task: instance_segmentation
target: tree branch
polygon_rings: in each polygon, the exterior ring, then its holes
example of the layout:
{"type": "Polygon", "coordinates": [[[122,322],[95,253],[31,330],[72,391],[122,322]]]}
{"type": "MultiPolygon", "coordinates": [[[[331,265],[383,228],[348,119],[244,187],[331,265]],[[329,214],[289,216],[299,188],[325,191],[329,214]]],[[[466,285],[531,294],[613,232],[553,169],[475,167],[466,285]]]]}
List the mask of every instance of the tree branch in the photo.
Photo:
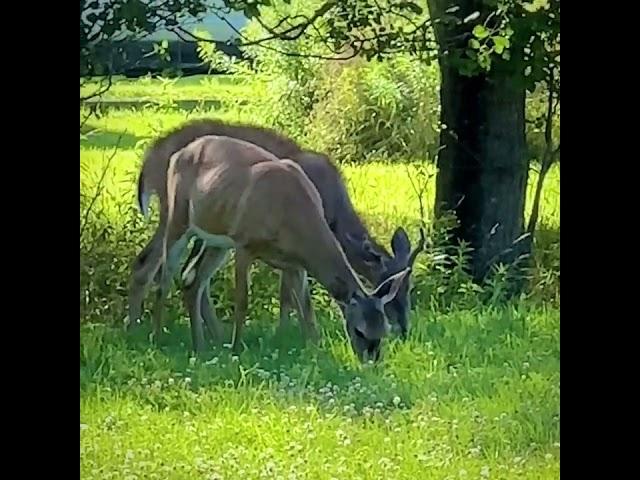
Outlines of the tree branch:
{"type": "MultiPolygon", "coordinates": [[[[266,44],[274,40],[289,41],[297,40],[305,34],[310,28],[314,28],[321,38],[322,36],[315,26],[315,22],[339,4],[334,1],[329,1],[316,10],[310,17],[299,15],[293,17],[287,16],[279,20],[275,27],[270,27],[257,17],[258,22],[270,35],[254,40],[248,40],[244,34],[219,15],[215,14],[227,23],[242,41],[233,42],[233,44],[239,48],[255,46],[267,49],[289,57],[299,57],[326,60],[347,60],[355,57],[361,53],[366,43],[385,39],[396,33],[393,32],[379,32],[374,35],[351,39],[347,44],[347,50],[337,51],[324,42],[328,49],[337,55],[341,55],[346,52],[349,47],[353,48],[353,52],[347,56],[324,55],[286,51],[266,44]],[[295,19],[303,19],[303,21],[278,32],[277,28],[284,23],[295,19]]],[[[206,38],[189,31],[183,27],[179,25],[168,30],[177,35],[181,40],[187,42],[220,43],[231,44],[232,42],[206,38]]],[[[427,28],[434,20],[433,16],[418,24],[412,21],[413,29],[403,33],[408,39],[421,33],[426,34],[427,28]]],[[[400,46],[385,49],[379,53],[387,54],[399,52],[405,50],[400,46]]],[[[411,20],[407,16],[392,10],[390,13],[406,20],[411,20]]],[[[435,52],[438,48],[434,39],[432,48],[435,52]]],[[[406,43],[415,42],[414,39],[406,43]]]]}
{"type": "MultiPolygon", "coordinates": [[[[301,37],[310,26],[338,4],[334,1],[329,1],[316,10],[312,16],[308,17],[301,15],[293,18],[305,18],[303,22],[292,26],[280,32],[276,32],[271,29],[258,20],[261,25],[270,33],[270,36],[264,37],[257,40],[236,43],[235,45],[239,47],[245,47],[259,45],[274,40],[283,40],[285,41],[296,40],[301,37]]],[[[168,29],[185,41],[189,41],[187,39],[178,35],[178,31],[192,38],[192,41],[215,43],[220,43],[219,40],[203,38],[193,33],[178,25],[178,26],[168,29]]],[[[234,27],[227,22],[236,33],[242,38],[247,38],[234,27]]],[[[280,25],[289,17],[286,17],[277,24],[280,25]]]]}
{"type": "Polygon", "coordinates": [[[105,78],[100,79],[100,86],[97,90],[90,94],[86,96],[80,96],[80,102],[81,104],[93,98],[102,96],[105,93],[111,88],[112,84],[112,76],[110,73],[106,78],[107,83],[106,86],[102,86],[103,82],[104,82],[105,78]]]}

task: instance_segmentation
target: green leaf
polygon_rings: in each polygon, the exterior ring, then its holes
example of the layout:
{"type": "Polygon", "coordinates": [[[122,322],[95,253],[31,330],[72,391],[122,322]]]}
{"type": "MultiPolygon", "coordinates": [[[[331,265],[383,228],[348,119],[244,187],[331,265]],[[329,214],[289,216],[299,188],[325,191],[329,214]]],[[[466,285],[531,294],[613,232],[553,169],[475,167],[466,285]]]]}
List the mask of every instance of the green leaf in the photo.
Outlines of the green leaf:
{"type": "Polygon", "coordinates": [[[482,25],[477,25],[473,28],[472,32],[475,37],[479,39],[483,39],[487,37],[489,34],[488,30],[482,25]]]}
{"type": "Polygon", "coordinates": [[[487,71],[490,69],[491,63],[491,58],[487,55],[483,55],[478,57],[477,62],[478,60],[478,65],[483,69],[487,71]]]}
{"type": "Polygon", "coordinates": [[[469,45],[473,48],[475,49],[479,49],[480,48],[480,44],[478,40],[474,38],[473,38],[469,41],[469,45]]]}
{"type": "Polygon", "coordinates": [[[492,37],[492,39],[494,43],[494,49],[496,53],[501,54],[505,49],[509,47],[509,41],[507,38],[500,36],[495,36],[497,37],[492,37]]]}
{"type": "Polygon", "coordinates": [[[534,0],[530,3],[523,2],[523,8],[527,11],[531,13],[533,13],[539,10],[544,9],[548,9],[549,7],[549,0],[534,0]]]}

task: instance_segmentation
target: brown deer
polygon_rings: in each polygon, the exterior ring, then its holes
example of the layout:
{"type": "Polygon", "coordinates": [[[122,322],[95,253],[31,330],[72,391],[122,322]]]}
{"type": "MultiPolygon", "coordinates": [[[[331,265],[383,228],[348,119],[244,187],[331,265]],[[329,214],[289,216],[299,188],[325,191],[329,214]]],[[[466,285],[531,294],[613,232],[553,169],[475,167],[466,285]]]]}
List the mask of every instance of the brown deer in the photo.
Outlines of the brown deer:
{"type": "MultiPolygon", "coordinates": [[[[296,143],[272,130],[251,125],[225,123],[217,120],[206,119],[188,122],[156,140],[146,152],[138,184],[138,204],[143,214],[147,216],[150,197],[154,192],[158,195],[160,204],[160,229],[134,261],[129,297],[129,320],[137,322],[142,311],[142,302],[148,286],[145,280],[148,269],[153,267],[147,262],[151,252],[159,247],[159,235],[166,220],[166,176],[170,156],[194,140],[205,135],[218,135],[241,139],[259,146],[281,158],[289,157],[299,164],[320,193],[327,222],[339,241],[354,269],[375,286],[404,268],[411,268],[417,255],[424,246],[423,231],[419,246],[412,251],[408,237],[402,228],[397,229],[392,239],[393,256],[374,240],[354,209],[339,171],[326,156],[313,152],[305,152],[296,143]]],[[[226,260],[217,250],[205,248],[205,243],[197,239],[183,271],[185,303],[192,317],[202,315],[206,325],[214,337],[221,338],[221,329],[209,305],[208,288],[212,273],[226,260]]],[[[309,290],[304,271],[283,270],[280,293],[280,327],[288,322],[290,311],[304,305],[310,310],[309,290]],[[292,296],[295,290],[298,301],[292,296]]],[[[408,329],[408,317],[410,306],[408,291],[409,279],[407,275],[398,294],[385,307],[386,314],[400,329],[404,337],[408,329]]],[[[158,317],[162,294],[159,288],[153,317],[158,317]]]]}
{"type": "MultiPolygon", "coordinates": [[[[249,269],[254,260],[259,259],[278,269],[308,272],[321,283],[341,306],[345,317],[346,328],[353,350],[361,360],[379,359],[382,339],[390,329],[383,307],[393,299],[410,271],[409,267],[389,277],[373,292],[367,292],[351,267],[341,247],[326,221],[321,198],[316,188],[299,165],[288,159],[279,160],[276,156],[253,144],[241,140],[219,136],[204,136],[194,141],[171,156],[167,174],[167,214],[163,228],[161,257],[151,260],[158,268],[162,265],[161,288],[165,293],[178,267],[180,255],[193,235],[199,237],[214,254],[218,267],[230,249],[235,249],[235,302],[233,348],[239,349],[248,303],[249,269]]],[[[197,346],[203,340],[202,322],[192,320],[192,335],[197,346]]],[[[316,332],[310,316],[303,316],[307,333],[316,332]]],[[[148,269],[146,283],[152,282],[155,271],[148,269]]]]}

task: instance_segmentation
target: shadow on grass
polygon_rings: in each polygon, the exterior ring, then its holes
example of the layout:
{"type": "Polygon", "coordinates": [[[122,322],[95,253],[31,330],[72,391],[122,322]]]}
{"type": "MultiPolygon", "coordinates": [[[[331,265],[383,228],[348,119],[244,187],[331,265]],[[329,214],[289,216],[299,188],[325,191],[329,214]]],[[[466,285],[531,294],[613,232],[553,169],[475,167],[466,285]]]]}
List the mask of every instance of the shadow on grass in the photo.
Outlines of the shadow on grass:
{"type": "MultiPolygon", "coordinates": [[[[215,389],[231,382],[236,386],[243,376],[242,369],[253,371],[257,368],[269,373],[270,389],[280,382],[289,386],[285,379],[296,379],[298,386],[332,384],[346,384],[357,376],[363,374],[360,366],[354,362],[344,361],[342,348],[349,348],[345,337],[338,339],[333,335],[325,336],[322,344],[318,346],[306,346],[296,321],[280,337],[275,334],[276,323],[272,321],[253,322],[245,328],[243,336],[244,350],[236,356],[227,345],[214,345],[207,343],[206,351],[196,359],[191,351],[190,327],[186,321],[169,325],[158,343],[151,343],[151,323],[147,317],[144,322],[125,333],[123,328],[96,324],[81,326],[81,391],[90,391],[95,383],[123,386],[132,379],[151,378],[157,375],[169,374],[183,377],[190,376],[199,386],[215,389]],[[336,344],[339,351],[336,356],[336,344]]],[[[224,321],[225,340],[230,343],[232,328],[230,323],[224,321]]]]}
{"type": "MultiPolygon", "coordinates": [[[[496,379],[519,381],[523,372],[521,366],[525,361],[532,362],[529,351],[547,351],[543,358],[536,358],[541,373],[554,375],[558,362],[552,324],[530,324],[528,308],[515,310],[511,307],[467,312],[441,317],[424,310],[416,315],[414,332],[408,343],[389,336],[384,348],[387,359],[379,365],[361,365],[353,358],[347,338],[325,318],[319,319],[324,331],[322,345],[305,347],[296,322],[281,336],[275,336],[276,320],[263,318],[248,325],[243,336],[247,348],[236,357],[226,346],[211,346],[199,360],[192,357],[188,322],[171,325],[157,346],[152,345],[148,337],[151,329],[149,320],[125,334],[121,328],[93,325],[81,326],[81,394],[90,395],[96,383],[142,399],[150,383],[190,378],[185,391],[199,391],[207,395],[223,389],[240,387],[257,395],[270,394],[286,403],[292,399],[317,401],[332,406],[363,408],[374,400],[384,405],[393,404],[397,395],[407,408],[435,393],[440,397],[491,396],[501,384],[496,379]]],[[[165,407],[178,409],[184,407],[184,400],[165,403],[165,407]]],[[[225,339],[231,339],[231,324],[225,324],[225,339]]]]}
{"type": "Polygon", "coordinates": [[[105,130],[97,127],[91,124],[87,124],[82,127],[81,132],[84,136],[80,139],[80,146],[101,149],[114,149],[118,144],[120,149],[133,149],[139,141],[146,137],[141,137],[122,131],[105,130]]]}

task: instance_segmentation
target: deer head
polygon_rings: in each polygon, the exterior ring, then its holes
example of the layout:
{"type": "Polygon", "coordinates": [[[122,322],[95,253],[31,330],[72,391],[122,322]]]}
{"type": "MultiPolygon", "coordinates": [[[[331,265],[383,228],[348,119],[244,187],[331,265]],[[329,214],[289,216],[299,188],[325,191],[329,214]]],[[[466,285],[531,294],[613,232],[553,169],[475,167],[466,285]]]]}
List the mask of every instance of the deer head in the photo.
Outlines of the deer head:
{"type": "Polygon", "coordinates": [[[352,348],[361,361],[378,361],[381,353],[381,340],[388,332],[390,328],[386,312],[388,304],[394,301],[400,289],[410,275],[410,269],[405,269],[390,276],[371,293],[362,293],[356,292],[346,305],[341,305],[345,319],[345,326],[352,348]]]}
{"type": "Polygon", "coordinates": [[[398,227],[392,236],[391,243],[393,255],[390,255],[367,237],[356,239],[351,236],[347,236],[352,248],[357,250],[363,263],[366,263],[372,272],[369,278],[373,278],[378,285],[376,292],[383,296],[389,293],[394,293],[385,304],[385,312],[390,321],[399,327],[402,337],[406,338],[409,326],[409,313],[411,309],[410,290],[410,274],[418,254],[424,249],[425,241],[424,229],[420,228],[420,240],[416,248],[412,250],[410,241],[406,232],[402,227],[398,227]],[[388,281],[400,272],[407,272],[395,290],[390,289],[396,284],[388,281]]]}

